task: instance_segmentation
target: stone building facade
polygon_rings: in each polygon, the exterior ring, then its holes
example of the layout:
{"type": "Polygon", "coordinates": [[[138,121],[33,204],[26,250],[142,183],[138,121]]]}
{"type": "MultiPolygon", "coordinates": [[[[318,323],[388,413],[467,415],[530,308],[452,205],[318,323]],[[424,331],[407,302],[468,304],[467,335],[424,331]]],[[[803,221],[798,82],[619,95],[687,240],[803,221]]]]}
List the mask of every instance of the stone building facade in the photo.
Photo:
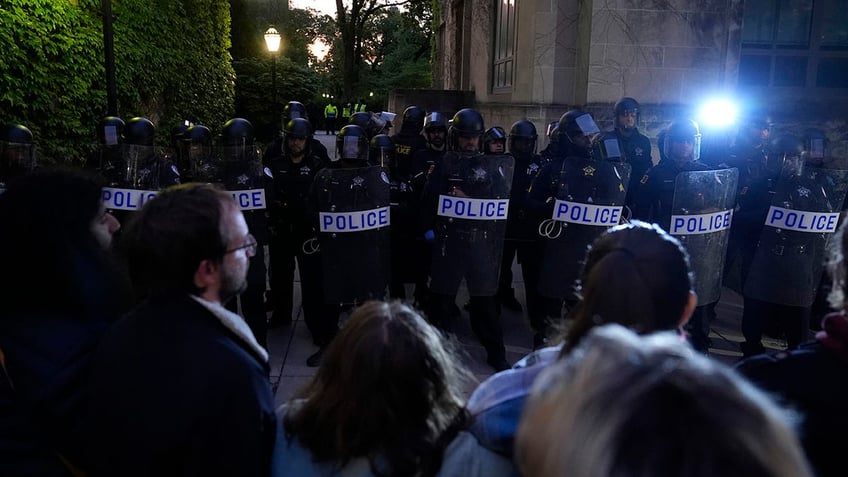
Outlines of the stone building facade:
{"type": "MultiPolygon", "coordinates": [[[[730,96],[740,110],[768,113],[776,129],[797,132],[814,125],[826,129],[836,153],[848,155],[848,17],[843,0],[793,0],[786,2],[763,0],[441,0],[434,69],[434,89],[466,92],[454,97],[473,97],[473,104],[456,104],[454,109],[471,105],[482,111],[488,124],[508,126],[517,119],[528,118],[542,131],[545,125],[576,105],[591,110],[602,127],[611,127],[613,102],[624,96],[634,97],[643,105],[640,128],[652,137],[676,115],[697,116],[697,108],[711,96],[730,96]]],[[[434,96],[428,92],[396,91],[389,109],[400,110],[421,94],[434,96]]]]}

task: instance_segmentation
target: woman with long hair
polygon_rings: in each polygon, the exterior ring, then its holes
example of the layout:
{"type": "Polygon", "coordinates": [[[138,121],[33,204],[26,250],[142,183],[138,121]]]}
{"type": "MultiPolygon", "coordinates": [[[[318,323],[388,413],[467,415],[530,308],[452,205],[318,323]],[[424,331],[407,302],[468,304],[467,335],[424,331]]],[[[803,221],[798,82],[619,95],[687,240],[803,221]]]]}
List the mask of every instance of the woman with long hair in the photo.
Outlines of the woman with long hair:
{"type": "Polygon", "coordinates": [[[461,386],[468,373],[441,334],[418,313],[402,303],[371,301],[354,310],[350,319],[329,346],[315,377],[293,400],[278,411],[282,424],[274,457],[274,475],[311,476],[352,475],[397,476],[432,476],[440,469],[447,444],[466,423],[461,386]]]}
{"type": "Polygon", "coordinates": [[[87,382],[90,356],[108,327],[130,304],[128,283],[110,255],[111,238],[121,225],[104,209],[101,183],[93,177],[72,170],[43,170],[19,177],[0,196],[0,304],[0,463],[0,475],[68,475],[72,468],[85,468],[81,423],[87,410],[87,382]]]}

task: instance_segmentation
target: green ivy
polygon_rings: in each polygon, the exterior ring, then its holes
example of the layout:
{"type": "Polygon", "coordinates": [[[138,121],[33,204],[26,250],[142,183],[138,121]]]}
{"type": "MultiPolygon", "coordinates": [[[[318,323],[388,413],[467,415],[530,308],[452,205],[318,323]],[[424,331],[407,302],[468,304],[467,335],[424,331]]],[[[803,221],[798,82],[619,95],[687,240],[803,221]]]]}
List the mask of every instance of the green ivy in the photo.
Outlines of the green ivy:
{"type": "MultiPolygon", "coordinates": [[[[40,161],[47,163],[83,163],[96,141],[95,128],[106,112],[106,103],[101,0],[0,0],[0,102],[0,123],[21,123],[32,129],[37,142],[40,161]]],[[[125,120],[135,116],[146,116],[159,126],[159,143],[167,143],[170,127],[184,120],[205,124],[214,129],[219,128],[233,113],[235,73],[230,63],[229,49],[230,15],[228,2],[223,0],[116,0],[112,2],[113,13],[118,113],[125,120]]]]}

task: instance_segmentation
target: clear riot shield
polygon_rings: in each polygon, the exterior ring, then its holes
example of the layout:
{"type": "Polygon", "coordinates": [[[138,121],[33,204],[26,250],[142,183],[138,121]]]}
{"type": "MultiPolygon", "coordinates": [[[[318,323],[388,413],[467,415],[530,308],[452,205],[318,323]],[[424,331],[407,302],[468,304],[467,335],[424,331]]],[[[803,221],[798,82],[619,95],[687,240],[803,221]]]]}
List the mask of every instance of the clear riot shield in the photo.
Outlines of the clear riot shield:
{"type": "Polygon", "coordinates": [[[367,300],[384,298],[389,279],[390,236],[389,181],[385,169],[376,166],[362,168],[344,169],[323,169],[317,175],[313,186],[317,192],[317,200],[319,227],[319,241],[322,261],[325,302],[332,304],[346,304],[361,303],[367,300]]]}
{"type": "Polygon", "coordinates": [[[433,245],[431,272],[431,289],[437,293],[451,295],[456,293],[463,278],[472,296],[493,296],[497,290],[515,158],[510,155],[459,155],[449,151],[443,158],[430,180],[437,180],[437,198],[435,228],[436,239],[433,245]]]}
{"type": "Polygon", "coordinates": [[[837,227],[840,209],[848,182],[848,171],[794,166],[787,160],[779,177],[772,202],[767,214],[743,289],[744,295],[758,300],[782,305],[806,307],[812,305],[823,269],[826,248],[837,227]]]}
{"type": "Polygon", "coordinates": [[[705,171],[690,171],[682,172],[676,176],[671,218],[668,231],[672,235],[679,239],[689,253],[691,266],[694,273],[695,287],[699,306],[716,302],[720,298],[722,278],[738,180],[738,170],[736,168],[705,171]]]}
{"type": "Polygon", "coordinates": [[[117,181],[117,187],[136,190],[156,191],[179,183],[180,176],[175,164],[167,159],[158,147],[128,144],[121,145],[122,154],[121,160],[111,171],[107,177],[114,177],[117,181]]]}
{"type": "Polygon", "coordinates": [[[552,215],[540,225],[539,232],[543,239],[543,259],[540,271],[539,292],[542,296],[575,301],[575,282],[579,277],[588,246],[608,228],[619,224],[622,219],[624,203],[631,170],[628,164],[570,158],[563,161],[559,173],[551,175],[557,183],[551,185],[556,192],[552,215]]]}

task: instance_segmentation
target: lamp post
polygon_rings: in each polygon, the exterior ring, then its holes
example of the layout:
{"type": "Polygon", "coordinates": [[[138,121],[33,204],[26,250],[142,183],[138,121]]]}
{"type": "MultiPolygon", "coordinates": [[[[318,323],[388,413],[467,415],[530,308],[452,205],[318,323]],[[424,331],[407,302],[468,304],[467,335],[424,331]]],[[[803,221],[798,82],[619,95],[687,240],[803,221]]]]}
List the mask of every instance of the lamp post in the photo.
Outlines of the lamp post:
{"type": "Polygon", "coordinates": [[[264,34],[264,38],[266,46],[272,57],[272,82],[273,98],[272,105],[276,108],[277,95],[276,86],[276,55],[280,47],[281,41],[281,34],[273,27],[269,27],[264,34]]]}

